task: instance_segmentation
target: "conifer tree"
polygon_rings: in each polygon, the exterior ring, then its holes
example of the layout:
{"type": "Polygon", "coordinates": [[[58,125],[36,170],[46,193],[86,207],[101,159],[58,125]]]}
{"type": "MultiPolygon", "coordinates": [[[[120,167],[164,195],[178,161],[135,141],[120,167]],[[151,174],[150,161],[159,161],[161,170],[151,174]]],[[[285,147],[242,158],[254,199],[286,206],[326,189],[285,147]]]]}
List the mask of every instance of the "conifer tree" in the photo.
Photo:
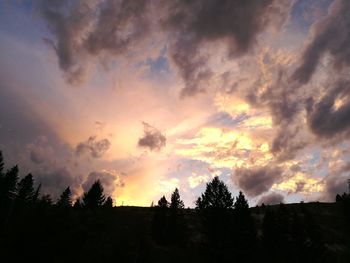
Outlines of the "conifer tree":
{"type": "Polygon", "coordinates": [[[78,209],[82,207],[82,205],[79,197],[75,202],[73,206],[73,208],[78,209]]]}
{"type": "Polygon", "coordinates": [[[32,203],[34,194],[34,188],[33,186],[34,182],[32,174],[29,173],[29,174],[22,179],[19,183],[18,186],[18,190],[17,199],[18,203],[23,204],[28,204],[32,203]]]}
{"type": "Polygon", "coordinates": [[[106,198],[105,197],[103,194],[103,188],[99,180],[97,180],[91,187],[88,192],[85,192],[83,196],[83,206],[89,208],[94,208],[101,207],[103,204],[106,198]]]}
{"type": "Polygon", "coordinates": [[[245,197],[241,190],[239,193],[239,195],[236,199],[235,203],[234,204],[234,210],[238,213],[247,213],[249,210],[249,206],[248,202],[245,197]]]}
{"type": "Polygon", "coordinates": [[[60,196],[60,197],[57,202],[57,206],[62,207],[71,207],[72,205],[71,196],[71,192],[70,187],[67,187],[60,196]]]}
{"type": "Polygon", "coordinates": [[[168,208],[169,206],[169,204],[166,198],[165,197],[164,195],[163,198],[162,196],[158,202],[158,207],[163,208],[168,208]]]}
{"type": "Polygon", "coordinates": [[[199,209],[213,208],[218,209],[228,209],[232,208],[233,204],[233,199],[225,183],[221,181],[216,175],[211,182],[207,183],[205,192],[197,199],[196,204],[196,208],[199,209]]]}
{"type": "Polygon", "coordinates": [[[106,199],[106,200],[103,205],[104,208],[112,208],[113,206],[113,200],[109,195],[106,199]]]}
{"type": "Polygon", "coordinates": [[[180,199],[180,195],[178,189],[176,188],[173,193],[172,192],[171,199],[170,208],[173,209],[183,209],[184,207],[184,202],[180,199]]]}
{"type": "Polygon", "coordinates": [[[18,171],[18,166],[16,165],[6,172],[0,179],[1,180],[0,185],[0,198],[3,202],[7,204],[13,200],[15,199],[16,195],[17,187],[18,175],[19,169],[18,171]]]}
{"type": "Polygon", "coordinates": [[[37,203],[39,198],[41,188],[41,184],[39,184],[35,192],[34,191],[33,199],[33,203],[37,203]]]}
{"type": "Polygon", "coordinates": [[[3,175],[4,167],[4,163],[3,156],[2,152],[0,150],[0,179],[3,175]]]}

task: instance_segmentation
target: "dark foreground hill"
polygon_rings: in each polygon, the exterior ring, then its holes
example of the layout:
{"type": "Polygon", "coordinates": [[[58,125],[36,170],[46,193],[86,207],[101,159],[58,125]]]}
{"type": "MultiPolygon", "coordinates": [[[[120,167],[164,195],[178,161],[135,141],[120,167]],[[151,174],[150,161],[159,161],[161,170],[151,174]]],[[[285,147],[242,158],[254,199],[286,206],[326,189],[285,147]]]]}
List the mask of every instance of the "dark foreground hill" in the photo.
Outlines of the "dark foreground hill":
{"type": "Polygon", "coordinates": [[[0,240],[0,262],[197,262],[350,262],[350,221],[344,203],[306,203],[257,207],[249,209],[251,216],[241,221],[228,211],[201,211],[190,209],[183,209],[174,214],[168,209],[132,207],[121,207],[91,210],[87,209],[61,208],[50,206],[24,208],[13,212],[2,228],[0,240]]]}

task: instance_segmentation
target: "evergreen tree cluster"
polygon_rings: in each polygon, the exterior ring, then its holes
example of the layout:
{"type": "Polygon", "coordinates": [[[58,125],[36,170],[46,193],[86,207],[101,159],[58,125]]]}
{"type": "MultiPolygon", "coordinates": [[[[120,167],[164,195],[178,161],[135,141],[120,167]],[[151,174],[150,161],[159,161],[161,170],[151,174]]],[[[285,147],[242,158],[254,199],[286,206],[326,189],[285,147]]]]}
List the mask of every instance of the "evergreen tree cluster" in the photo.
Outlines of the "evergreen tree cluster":
{"type": "MultiPolygon", "coordinates": [[[[196,209],[185,209],[179,190],[175,189],[168,200],[164,195],[151,208],[125,207],[113,208],[113,198],[104,196],[102,183],[96,180],[87,191],[74,201],[70,186],[66,187],[54,203],[50,195],[41,193],[41,185],[34,182],[33,176],[29,174],[21,178],[17,165],[7,170],[0,151],[0,262],[18,262],[48,260],[52,262],[179,262],[334,262],[349,262],[350,251],[345,248],[350,247],[350,236],[349,217],[344,217],[342,213],[335,214],[335,225],[329,224],[331,212],[325,213],[326,225],[322,225],[317,213],[321,210],[318,203],[311,210],[309,204],[264,206],[250,208],[247,199],[241,191],[234,198],[225,183],[216,177],[206,184],[206,189],[196,201],[196,209]],[[335,231],[337,225],[344,233],[336,247],[331,242],[340,234],[335,231]]],[[[334,207],[347,207],[348,194],[337,196],[337,202],[334,207]]]]}
{"type": "MultiPolygon", "coordinates": [[[[14,212],[20,209],[28,208],[36,206],[53,206],[63,208],[72,208],[72,194],[69,186],[63,191],[55,204],[53,204],[52,197],[48,194],[40,194],[41,186],[40,182],[36,188],[33,175],[30,173],[20,179],[18,166],[16,165],[5,171],[4,159],[1,150],[0,152],[0,208],[1,214],[0,216],[2,225],[11,217],[14,212]]],[[[74,205],[75,208],[86,208],[95,209],[101,207],[109,208],[113,206],[113,201],[111,197],[105,197],[103,193],[103,187],[98,179],[88,191],[83,194],[82,203],[78,197],[74,205]]]]}

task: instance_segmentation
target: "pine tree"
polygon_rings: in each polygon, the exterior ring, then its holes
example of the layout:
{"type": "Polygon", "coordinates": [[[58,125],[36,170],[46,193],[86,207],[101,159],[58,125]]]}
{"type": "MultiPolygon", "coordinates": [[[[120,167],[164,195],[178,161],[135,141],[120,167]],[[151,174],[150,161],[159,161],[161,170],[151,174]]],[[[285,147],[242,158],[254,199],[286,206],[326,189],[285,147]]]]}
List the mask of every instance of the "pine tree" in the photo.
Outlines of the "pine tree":
{"type": "Polygon", "coordinates": [[[72,205],[71,196],[71,192],[70,187],[67,187],[60,196],[60,197],[57,202],[57,206],[62,207],[71,207],[72,205]]]}
{"type": "Polygon", "coordinates": [[[169,204],[166,198],[165,197],[164,195],[163,198],[162,196],[158,202],[158,207],[163,208],[168,208],[169,206],[169,204]]]}
{"type": "Polygon", "coordinates": [[[91,187],[88,192],[85,192],[83,196],[83,206],[89,208],[94,208],[101,207],[105,200],[105,196],[103,194],[103,188],[99,180],[97,180],[91,187]]]}
{"type": "Polygon", "coordinates": [[[39,198],[41,188],[41,184],[39,184],[33,196],[33,203],[37,203],[39,198]]]}
{"type": "Polygon", "coordinates": [[[15,199],[16,195],[18,176],[18,167],[17,165],[8,170],[5,175],[1,177],[0,194],[0,198],[6,202],[10,202],[10,201],[15,199]]]}
{"type": "Polygon", "coordinates": [[[247,213],[249,210],[249,206],[248,202],[245,197],[241,190],[239,193],[239,195],[236,199],[235,203],[234,204],[234,210],[238,213],[247,213]]]}
{"type": "Polygon", "coordinates": [[[3,175],[4,168],[4,164],[3,155],[1,151],[0,152],[0,177],[4,176],[3,175]]]}
{"type": "Polygon", "coordinates": [[[82,205],[79,197],[75,202],[73,206],[73,208],[78,209],[82,207],[82,205]]]}
{"type": "Polygon", "coordinates": [[[17,199],[18,203],[23,204],[31,204],[33,200],[34,192],[34,188],[33,186],[34,182],[32,174],[29,173],[29,174],[22,179],[19,183],[18,186],[18,190],[17,199]]]}
{"type": "Polygon", "coordinates": [[[202,195],[202,196],[197,199],[196,204],[196,208],[199,209],[213,208],[218,209],[231,209],[233,206],[233,199],[225,183],[221,181],[216,175],[211,182],[207,183],[205,192],[202,195]]]}
{"type": "Polygon", "coordinates": [[[177,187],[173,193],[172,192],[171,199],[170,208],[173,209],[183,209],[184,207],[184,202],[180,199],[180,195],[178,190],[177,187]]]}
{"type": "Polygon", "coordinates": [[[106,200],[103,205],[104,208],[112,208],[113,206],[113,200],[109,195],[106,199],[106,200]]]}
{"type": "Polygon", "coordinates": [[[48,194],[46,194],[42,196],[41,197],[38,202],[40,206],[51,206],[52,204],[52,199],[50,195],[48,194]]]}

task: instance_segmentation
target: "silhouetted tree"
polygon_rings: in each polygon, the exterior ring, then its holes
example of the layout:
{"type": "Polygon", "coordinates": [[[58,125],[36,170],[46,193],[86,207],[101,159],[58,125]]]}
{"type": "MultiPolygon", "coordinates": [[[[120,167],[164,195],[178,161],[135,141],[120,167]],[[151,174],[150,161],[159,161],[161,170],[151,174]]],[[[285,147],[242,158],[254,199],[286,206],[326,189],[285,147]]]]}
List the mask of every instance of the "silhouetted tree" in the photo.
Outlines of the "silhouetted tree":
{"type": "Polygon", "coordinates": [[[337,194],[336,197],[336,202],[341,202],[342,200],[342,196],[339,194],[337,194]]]}
{"type": "Polygon", "coordinates": [[[70,187],[67,187],[60,196],[60,197],[57,202],[57,206],[62,207],[71,207],[72,205],[71,196],[71,192],[70,187]]]}
{"type": "Polygon", "coordinates": [[[173,209],[183,209],[184,207],[184,202],[180,199],[180,195],[178,190],[177,187],[173,193],[172,192],[171,199],[170,208],[173,209]]]}
{"type": "Polygon", "coordinates": [[[89,208],[94,208],[101,207],[103,204],[105,200],[105,196],[103,194],[103,188],[99,180],[97,180],[91,187],[88,192],[85,192],[83,196],[83,206],[89,208]]]}
{"type": "Polygon", "coordinates": [[[18,171],[18,166],[16,165],[9,170],[4,174],[1,175],[0,180],[0,197],[1,207],[4,208],[8,207],[12,201],[16,198],[17,183],[18,179],[18,175],[19,169],[18,171]]]}
{"type": "Polygon", "coordinates": [[[251,252],[256,250],[256,231],[254,221],[249,209],[249,205],[247,200],[241,190],[234,204],[234,222],[232,231],[233,246],[237,252],[236,251],[236,256],[239,261],[243,261],[244,260],[253,262],[257,260],[254,259],[255,254],[251,252]]]}
{"type": "Polygon", "coordinates": [[[245,197],[241,190],[240,192],[239,190],[239,194],[234,204],[234,210],[238,213],[247,213],[249,210],[249,206],[248,202],[245,197]]]}
{"type": "Polygon", "coordinates": [[[22,179],[18,184],[18,188],[17,201],[20,205],[24,205],[25,203],[27,205],[32,203],[34,194],[34,188],[33,186],[34,182],[32,174],[29,173],[29,174],[22,179]]]}
{"type": "Polygon", "coordinates": [[[196,204],[196,208],[199,209],[213,208],[218,209],[228,209],[232,208],[233,204],[233,199],[225,183],[222,181],[216,176],[217,177],[214,177],[212,181],[206,184],[206,189],[204,193],[197,199],[196,204]]]}
{"type": "Polygon", "coordinates": [[[78,209],[82,207],[82,205],[79,197],[75,202],[73,206],[73,208],[78,209]]]}
{"type": "Polygon", "coordinates": [[[4,163],[2,151],[0,151],[0,177],[2,177],[4,169],[4,163]]]}
{"type": "Polygon", "coordinates": [[[41,183],[40,183],[35,191],[33,195],[33,203],[37,203],[38,202],[41,188],[41,183]]]}
{"type": "Polygon", "coordinates": [[[109,195],[106,199],[106,200],[103,205],[104,208],[112,208],[113,206],[113,200],[109,195]]]}
{"type": "Polygon", "coordinates": [[[52,205],[52,199],[50,195],[48,194],[44,194],[46,195],[42,195],[40,199],[39,197],[38,204],[41,206],[45,206],[47,207],[52,205]]]}
{"type": "Polygon", "coordinates": [[[169,203],[165,197],[166,196],[162,196],[158,202],[158,207],[161,208],[167,208],[169,207],[169,203]]]}

